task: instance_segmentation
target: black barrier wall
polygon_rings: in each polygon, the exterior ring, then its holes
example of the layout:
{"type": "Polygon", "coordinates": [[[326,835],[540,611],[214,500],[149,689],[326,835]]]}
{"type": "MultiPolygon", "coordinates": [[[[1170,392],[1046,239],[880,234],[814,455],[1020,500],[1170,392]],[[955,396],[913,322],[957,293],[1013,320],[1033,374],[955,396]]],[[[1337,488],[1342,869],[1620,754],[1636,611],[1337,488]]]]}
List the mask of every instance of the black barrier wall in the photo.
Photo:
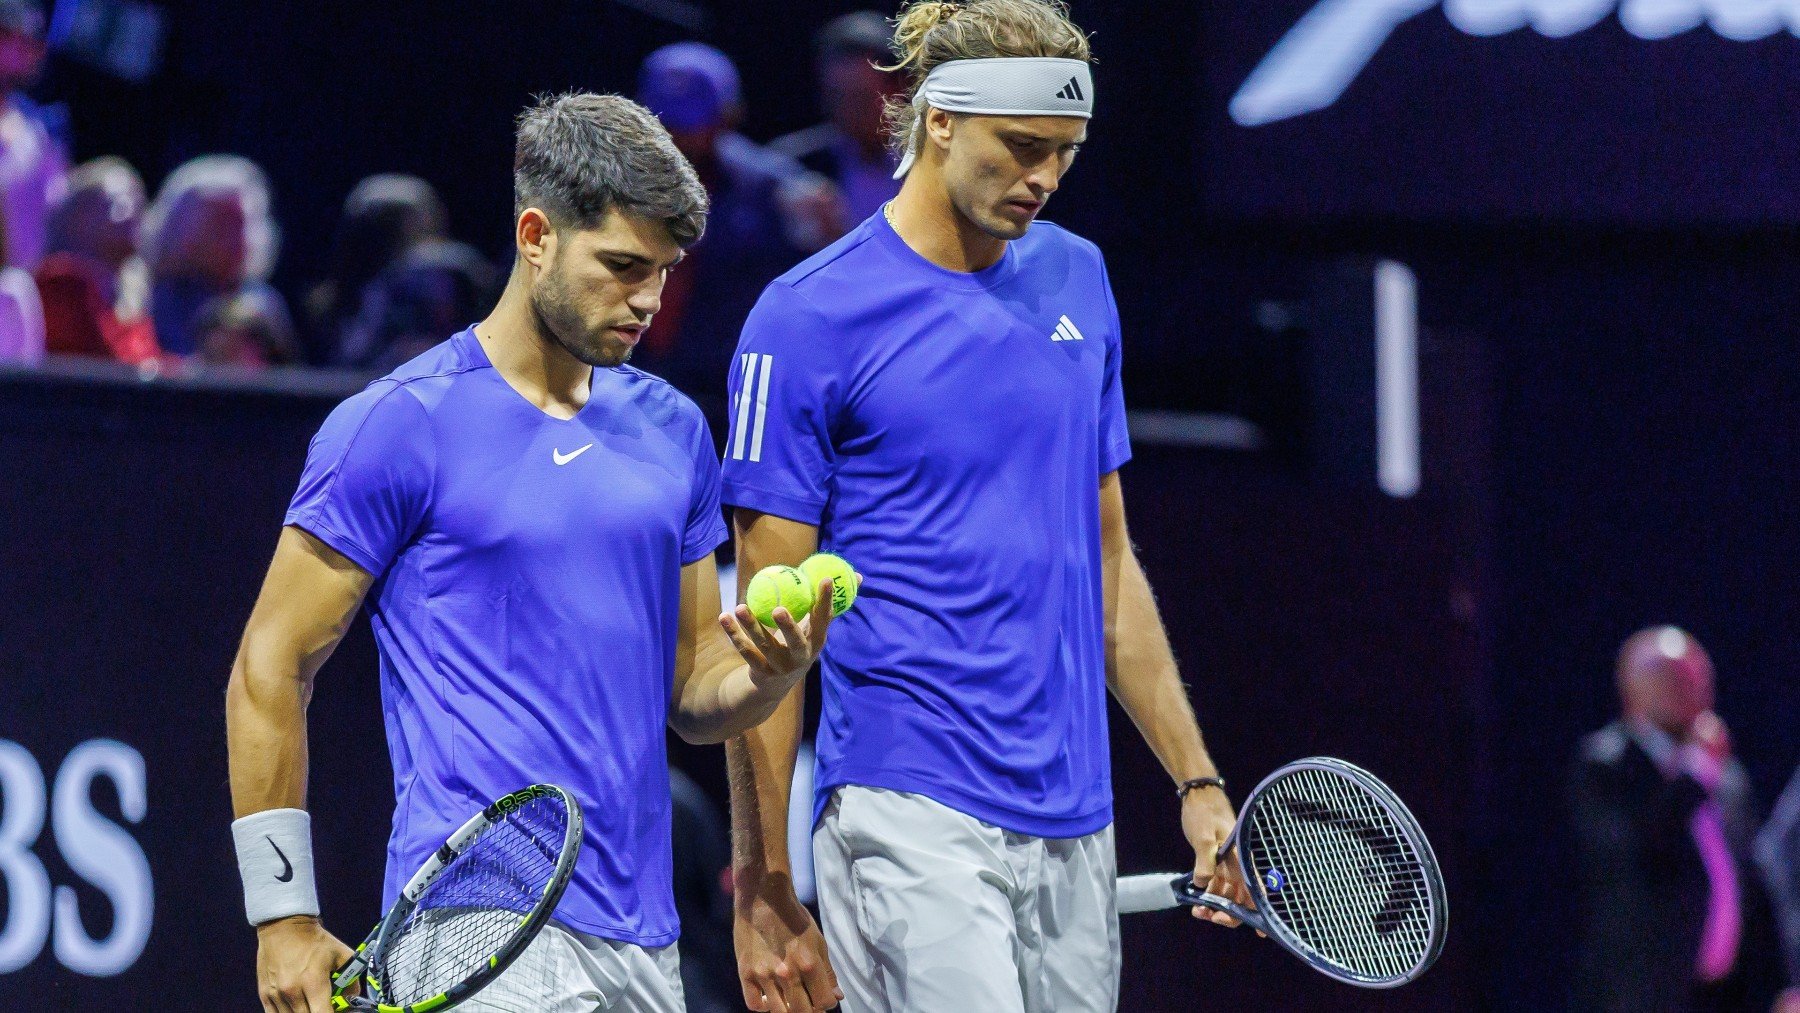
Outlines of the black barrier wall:
{"type": "MultiPolygon", "coordinates": [[[[111,372],[59,367],[60,375],[0,374],[0,806],[0,1010],[165,1009],[253,1009],[254,934],[244,924],[230,841],[222,689],[312,431],[353,384],[326,379],[272,387],[227,381],[142,383],[111,372]]],[[[1258,459],[1142,445],[1123,475],[1135,533],[1215,754],[1239,794],[1280,762],[1317,752],[1339,755],[1377,771],[1411,802],[1437,847],[1455,899],[1475,876],[1468,836],[1470,787],[1479,785],[1480,570],[1469,512],[1455,502],[1403,502],[1306,483],[1258,459]]],[[[1166,913],[1126,919],[1124,1010],[1191,1010],[1198,1003],[1248,1009],[1469,1009],[1475,962],[1454,917],[1446,956],[1422,982],[1397,993],[1366,994],[1324,981],[1266,942],[1166,913]]],[[[374,920],[392,797],[368,623],[360,620],[320,677],[311,710],[311,784],[321,898],[331,929],[354,939],[374,920]]],[[[1172,787],[1122,715],[1114,714],[1118,841],[1123,872],[1177,869],[1186,863],[1172,787]]],[[[676,750],[703,785],[720,786],[721,750],[676,750]]]]}
{"type": "MultiPolygon", "coordinates": [[[[289,391],[104,381],[11,377],[0,383],[0,530],[6,531],[0,588],[0,741],[0,792],[4,792],[0,857],[7,907],[0,952],[0,1010],[143,1009],[198,985],[204,996],[194,1009],[254,1009],[254,934],[246,927],[233,870],[223,728],[223,692],[236,644],[267,563],[312,431],[351,386],[327,382],[289,391]],[[85,756],[110,761],[92,780],[63,774],[85,756]],[[83,968],[69,953],[111,947],[106,965],[83,968]],[[38,804],[28,754],[52,787],[47,805],[38,804]],[[148,909],[147,938],[121,915],[148,909]],[[225,972],[191,983],[188,975],[217,961],[225,972]],[[36,898],[47,883],[54,897],[47,909],[36,898]]],[[[357,938],[374,919],[392,790],[374,683],[375,653],[366,622],[358,622],[320,683],[313,703],[311,800],[320,813],[318,871],[322,900],[340,933],[357,938]]]]}

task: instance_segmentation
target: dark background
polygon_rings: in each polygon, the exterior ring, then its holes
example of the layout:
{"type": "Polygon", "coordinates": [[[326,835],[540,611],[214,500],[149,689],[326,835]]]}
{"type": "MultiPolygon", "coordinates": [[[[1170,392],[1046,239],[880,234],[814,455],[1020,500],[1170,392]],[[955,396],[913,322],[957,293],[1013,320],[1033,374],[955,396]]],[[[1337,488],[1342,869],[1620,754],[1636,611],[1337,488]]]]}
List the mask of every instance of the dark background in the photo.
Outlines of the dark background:
{"type": "MultiPolygon", "coordinates": [[[[1561,782],[1576,739],[1612,714],[1611,657],[1621,637],[1648,622],[1678,622],[1694,632],[1718,661],[1721,711],[1766,802],[1800,759],[1794,483],[1800,404],[1793,322],[1799,270],[1792,84],[1800,38],[1731,43],[1704,29],[1657,43],[1633,39],[1611,19],[1572,38],[1462,36],[1435,7],[1400,28],[1334,108],[1253,130],[1231,124],[1224,107],[1246,74],[1310,5],[1282,0],[1258,4],[1076,4],[1076,18],[1095,34],[1100,107],[1089,144],[1048,215],[1103,245],[1126,324],[1126,393],[1133,406],[1237,412],[1302,435],[1309,407],[1292,355],[1309,340],[1305,296],[1317,271],[1345,256],[1395,256],[1418,272],[1427,337],[1484,349],[1492,396],[1485,482],[1426,494],[1456,497],[1453,550],[1434,557],[1431,510],[1325,481],[1303,435],[1244,460],[1203,455],[1181,466],[1142,458],[1126,473],[1134,520],[1173,625],[1194,630],[1179,647],[1221,762],[1240,784],[1290,756],[1339,746],[1454,823],[1426,823],[1455,862],[1452,950],[1411,1001],[1447,1008],[1559,1006],[1571,960],[1561,782]],[[1378,636],[1352,620],[1403,590],[1429,601],[1459,573],[1468,581],[1456,625],[1397,605],[1378,636]],[[1341,518],[1361,504],[1382,515],[1387,542],[1341,518]],[[1276,335],[1265,327],[1270,303],[1294,309],[1296,328],[1276,335]],[[1396,724],[1396,714],[1436,706],[1448,725],[1396,724]],[[1286,522],[1244,533],[1249,508],[1286,522]],[[1467,750],[1469,763],[1440,764],[1447,748],[1467,750]],[[1347,554],[1319,571],[1328,548],[1347,554]]],[[[287,241],[277,281],[290,292],[319,275],[338,202],[370,171],[416,171],[442,188],[458,236],[494,251],[505,247],[511,117],[535,92],[573,87],[629,90],[642,54],[690,33],[614,3],[258,5],[171,3],[171,51],[159,78],[131,87],[59,61],[39,92],[70,103],[78,154],[124,153],[155,182],[183,158],[209,150],[241,151],[269,168],[287,241]]],[[[201,680],[213,700],[297,467],[307,414],[296,414],[285,456],[208,480],[133,456],[134,479],[67,490],[26,479],[51,446],[13,441],[0,465],[0,515],[48,525],[121,498],[110,528],[141,533],[77,551],[149,580],[148,550],[200,552],[222,524],[239,532],[231,563],[193,569],[238,582],[219,592],[195,577],[194,608],[107,626],[142,646],[70,679],[201,680]],[[217,669],[170,671],[158,645],[175,645],[203,617],[217,669]]],[[[753,137],[764,138],[814,119],[806,40],[814,25],[853,4],[703,4],[713,40],[741,62],[753,137]]],[[[48,549],[8,560],[9,602],[93,594],[48,549]]],[[[1177,934],[1127,937],[1132,981],[1202,973],[1173,967],[1177,934]]],[[[246,411],[192,417],[152,443],[174,452],[262,417],[246,411]]],[[[1223,943],[1229,972],[1280,974],[1284,959],[1235,938],[1223,943]]],[[[53,734],[10,704],[0,710],[0,737],[53,734]]],[[[1344,992],[1311,993],[1263,1006],[1337,1008],[1344,992]]],[[[0,685],[44,677],[15,667],[10,641],[0,646],[0,685]]],[[[354,654],[337,664],[338,685],[373,674],[354,654]]],[[[152,771],[152,819],[180,819],[158,790],[152,771]]],[[[185,711],[217,772],[218,740],[185,711]]],[[[202,836],[221,814],[197,811],[189,833],[202,836]]],[[[1162,782],[1145,775],[1148,826],[1162,782]]],[[[47,765],[98,728],[40,756],[47,765]]],[[[1133,797],[1121,772],[1121,826],[1133,797]]]]}

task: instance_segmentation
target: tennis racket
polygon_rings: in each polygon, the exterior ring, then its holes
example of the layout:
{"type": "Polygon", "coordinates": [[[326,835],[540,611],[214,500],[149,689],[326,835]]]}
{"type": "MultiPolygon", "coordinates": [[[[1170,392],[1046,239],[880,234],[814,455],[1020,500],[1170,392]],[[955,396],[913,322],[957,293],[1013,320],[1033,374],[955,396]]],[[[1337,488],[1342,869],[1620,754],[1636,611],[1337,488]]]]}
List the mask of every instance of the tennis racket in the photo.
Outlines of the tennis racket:
{"type": "Polygon", "coordinates": [[[1390,789],[1368,772],[1338,759],[1315,757],[1287,764],[1262,781],[1245,800],[1230,838],[1218,853],[1220,862],[1236,847],[1255,909],[1201,891],[1187,874],[1154,874],[1119,878],[1118,909],[1123,914],[1192,905],[1225,912],[1266,934],[1320,972],[1345,983],[1368,988],[1392,988],[1416,979],[1430,967],[1443,949],[1447,928],[1447,893],[1435,856],[1417,821],[1390,789]]]}
{"type": "MultiPolygon", "coordinates": [[[[566,889],[581,845],[583,820],[577,800],[554,785],[535,785],[497,799],[452,834],[407,883],[398,899],[334,979],[333,1009],[391,1013],[423,1013],[455,1007],[498,978],[543,929],[566,889]],[[366,983],[365,996],[344,995],[360,980],[366,983]]],[[[507,992],[517,992],[521,1010],[531,1011],[531,981],[508,980],[507,992]]]]}

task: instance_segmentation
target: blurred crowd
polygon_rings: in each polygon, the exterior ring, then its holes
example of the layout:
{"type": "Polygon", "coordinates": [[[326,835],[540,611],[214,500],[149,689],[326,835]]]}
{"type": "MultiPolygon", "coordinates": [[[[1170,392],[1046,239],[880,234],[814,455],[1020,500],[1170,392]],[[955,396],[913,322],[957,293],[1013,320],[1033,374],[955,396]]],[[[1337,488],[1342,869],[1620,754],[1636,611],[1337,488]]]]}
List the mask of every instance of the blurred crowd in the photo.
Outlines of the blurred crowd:
{"type": "MultiPolygon", "coordinates": [[[[360,181],[344,200],[323,279],[286,295],[269,284],[281,251],[281,231],[267,174],[246,157],[208,154],[175,167],[152,196],[140,172],[123,160],[107,156],[72,167],[59,119],[24,95],[45,61],[43,6],[28,0],[0,0],[0,238],[6,257],[0,276],[0,363],[32,364],[49,354],[107,359],[158,372],[226,365],[254,369],[298,364],[383,373],[479,318],[491,306],[511,267],[512,249],[482,251],[451,238],[444,204],[430,181],[411,175],[379,174],[360,181]]],[[[658,115],[699,173],[713,204],[706,235],[665,291],[663,308],[633,363],[668,379],[719,418],[724,377],[740,323],[767,281],[848,231],[899,190],[882,120],[886,100],[904,84],[878,65],[890,60],[891,28],[883,14],[865,10],[830,21],[816,39],[816,67],[825,122],[762,145],[737,132],[746,110],[738,70],[724,52],[696,41],[671,44],[650,54],[639,71],[636,97],[658,115]]]]}

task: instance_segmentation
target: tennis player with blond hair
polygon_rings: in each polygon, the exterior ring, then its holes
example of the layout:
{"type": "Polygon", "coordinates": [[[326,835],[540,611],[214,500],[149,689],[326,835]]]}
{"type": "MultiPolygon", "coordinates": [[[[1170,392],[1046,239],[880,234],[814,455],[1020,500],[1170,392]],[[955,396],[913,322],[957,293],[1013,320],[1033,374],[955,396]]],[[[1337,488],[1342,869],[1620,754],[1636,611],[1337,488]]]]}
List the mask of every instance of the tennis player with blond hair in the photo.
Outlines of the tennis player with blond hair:
{"type": "Polygon", "coordinates": [[[894,47],[912,87],[893,113],[903,188],[881,212],[768,287],[746,323],[730,378],[732,420],[723,469],[723,501],[735,509],[741,575],[825,549],[846,557],[864,576],[857,607],[837,621],[825,651],[812,839],[823,934],[794,896],[784,827],[803,706],[795,692],[765,724],[730,744],[740,976],[751,1009],[789,1013],[834,1007],[863,1011],[1107,1011],[1117,1004],[1119,956],[1106,695],[1110,688],[1167,770],[1199,881],[1214,893],[1249,902],[1236,861],[1214,862],[1235,815],[1204,745],[1148,585],[1128,537],[1118,470],[1131,456],[1120,382],[1120,326],[1104,263],[1095,245],[1039,218],[1085,139],[1095,97],[1088,40],[1059,2],[976,0],[962,4],[914,2],[900,14],[894,47]]]}

